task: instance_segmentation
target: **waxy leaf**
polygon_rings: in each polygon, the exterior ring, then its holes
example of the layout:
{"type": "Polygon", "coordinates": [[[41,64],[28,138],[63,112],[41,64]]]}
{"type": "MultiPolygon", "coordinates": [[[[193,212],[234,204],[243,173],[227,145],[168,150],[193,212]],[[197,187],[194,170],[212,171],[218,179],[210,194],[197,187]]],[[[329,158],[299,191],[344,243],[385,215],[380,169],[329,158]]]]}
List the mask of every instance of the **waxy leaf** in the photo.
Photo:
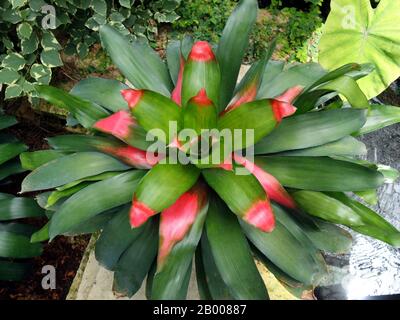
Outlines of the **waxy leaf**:
{"type": "Polygon", "coordinates": [[[255,145],[255,154],[261,154],[272,153],[284,151],[302,149],[317,146],[332,142],[344,137],[358,130],[365,124],[366,118],[366,112],[363,110],[347,109],[341,109],[337,110],[332,110],[308,113],[287,118],[282,120],[281,124],[269,135],[255,145]]]}
{"type": "Polygon", "coordinates": [[[108,111],[96,104],[72,95],[60,89],[53,87],[45,85],[36,85],[35,88],[39,95],[39,97],[60,108],[64,109],[68,111],[78,120],[80,124],[86,128],[90,128],[96,121],[109,115],[108,111]]]}
{"type": "Polygon", "coordinates": [[[145,172],[138,170],[126,172],[112,178],[95,183],[83,189],[66,200],[53,216],[50,223],[50,227],[49,232],[51,240],[56,236],[67,232],[78,225],[82,222],[103,212],[112,208],[128,203],[131,199],[134,191],[145,172]]]}
{"type": "Polygon", "coordinates": [[[218,110],[221,111],[225,108],[231,99],[233,94],[243,57],[248,46],[249,36],[252,29],[256,21],[257,15],[258,5],[256,0],[241,0],[230,16],[226,24],[219,42],[217,52],[218,61],[220,66],[221,74],[220,101],[218,110]]]}
{"type": "Polygon", "coordinates": [[[367,120],[363,127],[359,129],[356,133],[356,135],[360,135],[372,132],[377,130],[400,122],[400,108],[395,106],[383,105],[376,105],[372,104],[374,105],[370,105],[369,111],[367,115],[367,120]]]}
{"type": "Polygon", "coordinates": [[[319,191],[355,191],[373,189],[383,184],[383,175],[377,171],[358,164],[336,160],[326,157],[287,157],[272,156],[268,157],[256,157],[255,164],[275,177],[283,186],[300,189],[319,191]]]}
{"type": "Polygon", "coordinates": [[[232,295],[236,299],[250,299],[261,300],[268,299],[268,294],[263,281],[258,271],[251,253],[249,245],[241,229],[237,219],[228,209],[224,203],[216,197],[210,204],[206,220],[205,226],[207,237],[215,264],[223,280],[229,289],[232,295]]]}
{"type": "Polygon", "coordinates": [[[172,89],[172,83],[167,68],[157,53],[146,43],[140,41],[128,42],[126,37],[109,25],[102,25],[100,28],[100,36],[103,46],[110,56],[114,63],[133,85],[135,88],[152,90],[169,97],[172,89]]]}
{"type": "Polygon", "coordinates": [[[151,216],[156,214],[172,205],[182,194],[190,189],[196,182],[201,172],[192,165],[183,165],[179,163],[175,164],[168,163],[168,158],[165,163],[159,163],[150,170],[140,182],[133,197],[132,206],[130,213],[130,221],[132,227],[137,227],[143,224],[151,216]]]}
{"type": "Polygon", "coordinates": [[[124,171],[130,168],[114,158],[104,154],[96,152],[81,152],[62,157],[51,161],[33,171],[26,177],[22,183],[22,187],[21,192],[25,192],[49,189],[86,177],[102,173],[108,171],[124,171]]]}
{"type": "Polygon", "coordinates": [[[274,229],[275,221],[271,206],[268,198],[264,190],[256,178],[243,168],[245,174],[239,175],[234,172],[221,169],[206,169],[202,171],[203,176],[211,188],[213,188],[229,207],[231,211],[249,223],[266,232],[270,232],[274,229]]]}

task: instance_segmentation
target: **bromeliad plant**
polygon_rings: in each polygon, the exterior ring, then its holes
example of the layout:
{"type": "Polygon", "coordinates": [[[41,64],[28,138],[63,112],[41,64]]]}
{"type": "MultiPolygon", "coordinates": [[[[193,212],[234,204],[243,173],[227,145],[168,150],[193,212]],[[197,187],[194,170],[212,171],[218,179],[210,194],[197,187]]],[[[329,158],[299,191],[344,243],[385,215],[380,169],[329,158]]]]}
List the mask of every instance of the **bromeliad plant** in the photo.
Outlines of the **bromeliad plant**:
{"type": "MultiPolygon", "coordinates": [[[[0,281],[16,281],[21,280],[26,277],[31,270],[32,265],[28,258],[39,256],[42,251],[42,245],[39,243],[31,243],[30,240],[32,234],[36,231],[36,227],[25,223],[15,222],[25,218],[34,218],[44,216],[44,212],[36,203],[34,199],[16,197],[7,193],[0,193],[0,281]]],[[[11,182],[6,179],[10,176],[25,171],[23,170],[17,156],[28,148],[24,144],[16,140],[13,136],[1,132],[0,137],[0,187],[6,187],[11,182]]],[[[3,114],[0,109],[0,130],[10,127],[17,122],[15,118],[11,116],[3,114]]]]}
{"type": "MultiPolygon", "coordinates": [[[[294,294],[302,296],[313,289],[327,271],[321,251],[347,252],[351,245],[351,235],[334,224],[340,224],[395,246],[400,246],[400,233],[376,213],[352,197],[351,192],[371,202],[378,187],[396,178],[397,171],[356,158],[366,153],[366,146],[354,137],[400,121],[396,107],[370,105],[355,81],[371,72],[371,65],[348,64],[328,73],[317,64],[287,65],[269,60],[272,50],[250,68],[237,86],[236,84],[249,33],[256,19],[257,0],[241,0],[229,19],[215,53],[207,42],[171,42],[167,51],[167,65],[148,46],[137,42],[129,43],[111,26],[101,26],[100,33],[103,45],[130,84],[107,79],[91,78],[79,82],[70,93],[48,86],[37,86],[38,94],[51,103],[69,110],[81,125],[92,132],[88,135],[66,135],[47,139],[52,149],[24,155],[23,166],[34,171],[22,183],[22,192],[48,190],[39,197],[41,205],[54,212],[48,225],[41,232],[41,240],[59,235],[102,230],[95,249],[97,260],[106,268],[114,271],[114,289],[130,296],[137,291],[147,275],[147,296],[153,299],[181,299],[186,297],[194,257],[200,297],[207,299],[267,299],[268,293],[254,261],[254,255],[294,294]],[[210,156],[193,156],[187,149],[205,140],[196,138],[187,141],[168,131],[170,123],[175,123],[178,132],[190,128],[198,134],[204,129],[218,129],[233,133],[238,129],[254,132],[255,160],[237,150],[226,155],[221,151],[228,142],[213,135],[210,140],[221,157],[219,162],[198,162],[210,156]],[[166,134],[157,138],[167,147],[153,159],[145,152],[152,144],[144,138],[156,129],[166,134]],[[169,161],[174,153],[182,154],[187,163],[169,161]]],[[[251,140],[240,138],[241,148],[250,150],[251,140]]]]}

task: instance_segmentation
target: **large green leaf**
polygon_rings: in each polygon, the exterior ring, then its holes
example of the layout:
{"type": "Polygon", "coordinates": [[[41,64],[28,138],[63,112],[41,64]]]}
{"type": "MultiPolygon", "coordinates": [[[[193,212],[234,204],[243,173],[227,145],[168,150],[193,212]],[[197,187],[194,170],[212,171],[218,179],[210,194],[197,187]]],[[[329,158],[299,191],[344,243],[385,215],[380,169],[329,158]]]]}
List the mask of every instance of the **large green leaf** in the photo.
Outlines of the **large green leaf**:
{"type": "Polygon", "coordinates": [[[318,63],[313,63],[290,65],[285,71],[278,73],[277,71],[283,67],[276,61],[275,66],[271,71],[272,66],[267,65],[262,83],[256,99],[273,98],[280,95],[289,88],[299,85],[307,88],[327,73],[318,63]],[[272,75],[268,75],[267,72],[273,71],[272,75]]]}
{"type": "Polygon", "coordinates": [[[26,236],[7,231],[0,231],[0,257],[9,258],[29,258],[39,256],[42,252],[42,246],[37,243],[34,244],[30,243],[30,238],[26,236]]]}
{"type": "Polygon", "coordinates": [[[80,223],[100,213],[117,206],[130,202],[134,191],[137,185],[145,172],[138,170],[127,172],[106,180],[95,183],[87,187],[75,194],[62,204],[61,208],[55,213],[51,220],[49,233],[51,239],[60,234],[68,232],[70,228],[74,227],[80,223]]]}
{"type": "Polygon", "coordinates": [[[22,152],[28,150],[27,146],[22,143],[18,142],[13,142],[9,143],[6,143],[0,144],[0,164],[2,164],[15,157],[21,153],[22,152]]]}
{"type": "Polygon", "coordinates": [[[100,35],[103,46],[106,50],[115,64],[119,69],[136,88],[141,89],[147,89],[155,91],[169,97],[172,89],[172,83],[166,66],[159,56],[148,44],[141,41],[136,41],[129,43],[128,39],[115,29],[107,24],[100,27],[100,35]]]}
{"type": "Polygon", "coordinates": [[[258,5],[256,0],[241,0],[238,5],[234,10],[228,20],[223,31],[217,50],[217,56],[221,72],[220,100],[219,111],[223,110],[229,102],[232,97],[242,60],[248,45],[249,35],[256,21],[258,5]]]}
{"type": "Polygon", "coordinates": [[[223,202],[215,197],[210,203],[205,225],[207,236],[215,263],[225,284],[229,287],[231,293],[235,299],[254,299],[259,300],[264,299],[268,299],[268,294],[263,281],[259,273],[252,257],[249,245],[241,229],[236,217],[231,213],[223,202]]]}
{"type": "Polygon", "coordinates": [[[232,300],[234,299],[231,293],[230,294],[230,289],[225,283],[221,276],[221,274],[216,265],[207,236],[206,232],[203,232],[201,240],[201,244],[198,249],[195,259],[196,265],[196,273],[200,296],[201,299],[213,300],[232,300]]]}
{"type": "Polygon", "coordinates": [[[126,206],[110,220],[103,230],[95,246],[95,253],[96,259],[101,265],[109,270],[114,270],[118,261],[124,252],[130,245],[134,241],[137,239],[141,232],[145,229],[144,226],[132,229],[129,223],[129,207],[126,206]]]}
{"type": "Polygon", "coordinates": [[[22,192],[24,192],[49,189],[60,186],[73,181],[105,172],[110,171],[123,171],[129,169],[129,167],[112,157],[101,153],[93,152],[81,152],[62,157],[49,162],[35,170],[26,177],[22,183],[22,192]]]}
{"type": "Polygon", "coordinates": [[[373,189],[378,187],[384,182],[382,174],[377,171],[358,164],[332,159],[328,157],[296,157],[298,156],[288,157],[271,156],[267,157],[256,157],[255,164],[274,176],[284,186],[298,189],[302,189],[318,191],[355,191],[373,189]]]}
{"type": "Polygon", "coordinates": [[[92,77],[94,78],[88,78],[80,81],[71,89],[70,93],[81,98],[95,103],[111,111],[116,112],[122,109],[128,109],[127,102],[123,98],[120,91],[129,87],[121,82],[117,80],[92,77]]]}
{"type": "Polygon", "coordinates": [[[302,149],[283,152],[278,155],[291,156],[330,156],[341,155],[346,156],[367,155],[367,149],[365,144],[350,136],[343,137],[344,138],[318,146],[302,149]]]}
{"type": "Polygon", "coordinates": [[[372,9],[371,5],[369,0],[360,0],[354,3],[344,0],[332,0],[331,5],[331,11],[329,15],[325,26],[324,33],[319,44],[320,48],[319,60],[323,66],[329,69],[333,69],[345,63],[355,62],[360,63],[374,63],[376,67],[375,72],[364,78],[359,81],[360,86],[367,96],[369,98],[375,97],[400,76],[400,54],[397,49],[400,42],[400,27],[397,21],[398,13],[400,10],[400,4],[398,1],[386,0],[381,0],[376,9],[372,9]]]}
{"type": "Polygon", "coordinates": [[[244,222],[240,222],[244,232],[251,242],[271,261],[282,270],[296,280],[306,284],[314,284],[320,277],[320,269],[313,256],[308,245],[304,244],[295,237],[281,222],[277,221],[274,231],[270,233],[266,233],[259,230],[244,222]]]}
{"type": "Polygon", "coordinates": [[[24,169],[33,171],[34,170],[46,163],[64,156],[68,154],[67,153],[58,151],[59,150],[41,150],[39,151],[29,152],[25,152],[20,154],[20,159],[22,166],[24,169]]]}
{"type": "Polygon", "coordinates": [[[119,260],[116,266],[114,276],[114,284],[113,289],[123,294],[130,296],[136,293],[148,273],[157,253],[158,237],[158,223],[157,218],[153,218],[145,223],[143,231],[138,236],[136,240],[125,251],[119,260]]]}
{"type": "Polygon", "coordinates": [[[43,210],[41,209],[33,199],[25,198],[9,198],[0,200],[0,221],[17,219],[24,218],[38,217],[44,214],[43,210]]]}
{"type": "Polygon", "coordinates": [[[356,131],[362,127],[366,121],[366,111],[362,110],[349,109],[341,109],[307,113],[302,115],[298,115],[283,119],[280,125],[268,135],[255,145],[255,154],[261,154],[272,153],[290,150],[294,150],[313,147],[335,141],[348,135],[356,131]]]}
{"type": "Polygon", "coordinates": [[[80,124],[86,128],[90,128],[96,121],[109,115],[109,114],[105,109],[98,105],[70,94],[60,89],[51,86],[43,85],[36,85],[35,88],[39,95],[39,97],[60,108],[64,109],[68,111],[78,120],[80,124]]]}
{"type": "Polygon", "coordinates": [[[61,135],[51,138],[47,138],[49,145],[54,149],[61,152],[72,152],[91,151],[95,151],[100,150],[107,147],[121,147],[125,145],[123,143],[111,137],[84,135],[70,134],[72,135],[61,135]]]}
{"type": "Polygon", "coordinates": [[[383,105],[374,105],[374,104],[370,106],[369,111],[367,115],[367,120],[363,127],[356,132],[356,135],[360,135],[372,132],[387,126],[389,126],[400,122],[400,108],[395,106],[383,105]]]}
{"type": "Polygon", "coordinates": [[[20,162],[18,158],[16,158],[11,160],[10,160],[0,166],[0,181],[11,175],[23,172],[26,170],[24,169],[23,169],[20,162]]]}

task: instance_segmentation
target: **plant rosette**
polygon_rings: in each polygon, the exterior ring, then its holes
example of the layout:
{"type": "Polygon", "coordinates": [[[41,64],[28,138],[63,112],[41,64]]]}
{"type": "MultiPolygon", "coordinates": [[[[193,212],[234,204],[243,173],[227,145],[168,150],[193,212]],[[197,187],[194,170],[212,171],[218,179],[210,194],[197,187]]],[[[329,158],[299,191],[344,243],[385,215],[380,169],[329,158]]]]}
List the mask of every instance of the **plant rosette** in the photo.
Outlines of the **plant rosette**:
{"type": "Polygon", "coordinates": [[[366,147],[356,136],[400,121],[396,107],[371,105],[355,81],[372,70],[370,65],[348,64],[328,73],[316,63],[291,65],[269,59],[274,48],[273,43],[263,59],[254,63],[237,85],[237,76],[257,14],[257,0],[241,0],[228,20],[218,46],[186,38],[169,43],[166,63],[148,46],[138,42],[129,43],[124,36],[110,26],[100,27],[101,42],[113,61],[129,82],[129,86],[116,80],[93,78],[80,81],[69,93],[46,85],[36,86],[39,97],[68,110],[76,121],[91,132],[87,135],[67,135],[48,138],[51,150],[25,154],[23,165],[33,171],[23,181],[22,192],[45,191],[38,196],[38,202],[52,214],[48,225],[40,231],[52,239],[57,236],[101,231],[95,250],[96,258],[105,268],[114,271],[114,290],[132,297],[147,276],[146,292],[149,299],[185,299],[194,262],[201,299],[268,299],[268,292],[254,262],[254,256],[292,293],[300,297],[310,293],[327,271],[322,252],[345,253],[351,248],[351,235],[336,224],[342,225],[395,246],[400,246],[400,233],[376,213],[351,197],[352,193],[368,200],[382,184],[391,182],[398,176],[395,170],[356,158],[366,153],[366,147]]]}

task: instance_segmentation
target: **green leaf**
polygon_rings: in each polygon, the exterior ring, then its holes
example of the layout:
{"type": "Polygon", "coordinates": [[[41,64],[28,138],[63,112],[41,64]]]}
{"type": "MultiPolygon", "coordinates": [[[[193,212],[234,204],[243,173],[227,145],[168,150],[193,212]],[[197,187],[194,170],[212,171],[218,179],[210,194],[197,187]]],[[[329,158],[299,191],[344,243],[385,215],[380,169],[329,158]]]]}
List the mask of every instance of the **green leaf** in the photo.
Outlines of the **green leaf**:
{"type": "Polygon", "coordinates": [[[32,65],[30,70],[30,74],[35,80],[39,81],[44,78],[46,79],[51,77],[51,69],[40,64],[36,63],[32,65]]]}
{"type": "Polygon", "coordinates": [[[244,235],[236,218],[228,209],[223,202],[216,198],[210,202],[209,209],[205,223],[207,236],[215,263],[220,274],[225,283],[229,288],[231,293],[235,299],[246,300],[261,300],[268,299],[268,294],[263,281],[258,271],[251,254],[250,248],[244,235]]]}
{"type": "Polygon", "coordinates": [[[21,86],[18,84],[11,84],[7,86],[5,93],[5,99],[9,99],[19,97],[21,94],[23,90],[22,86],[21,86]]]}
{"type": "Polygon", "coordinates": [[[123,7],[130,9],[131,7],[131,0],[119,0],[120,5],[123,7]]]}
{"type": "Polygon", "coordinates": [[[62,49],[62,47],[57,40],[54,35],[52,31],[46,30],[48,31],[43,32],[41,42],[43,49],[52,49],[57,50],[57,51],[62,49]]]}
{"type": "Polygon", "coordinates": [[[40,55],[40,59],[43,65],[44,65],[50,68],[55,67],[61,66],[63,65],[63,61],[62,63],[58,50],[52,48],[48,49],[49,48],[44,48],[41,53],[40,55]]]}
{"type": "Polygon", "coordinates": [[[36,243],[46,241],[49,239],[49,226],[50,222],[47,223],[47,224],[42,227],[42,228],[31,235],[30,242],[32,243],[36,243]]]}
{"type": "Polygon", "coordinates": [[[107,12],[107,4],[105,0],[92,0],[91,2],[91,6],[95,12],[101,15],[106,16],[107,12]]]}
{"type": "Polygon", "coordinates": [[[377,213],[355,200],[351,199],[342,193],[328,193],[327,195],[338,201],[339,201],[355,212],[359,216],[362,221],[362,224],[353,226],[351,225],[346,225],[358,232],[367,235],[385,242],[391,245],[396,247],[400,247],[400,232],[393,226],[383,218],[377,213]]]}
{"type": "Polygon", "coordinates": [[[120,91],[129,87],[119,81],[110,79],[96,78],[88,78],[78,82],[71,90],[70,93],[81,98],[95,103],[111,111],[116,112],[122,109],[128,109],[127,102],[123,98],[120,91]]]}
{"type": "Polygon", "coordinates": [[[256,157],[255,164],[274,176],[284,186],[293,188],[320,191],[356,191],[373,189],[383,184],[383,175],[377,171],[358,164],[336,160],[326,157],[287,157],[272,156],[268,157],[256,157]]]}
{"type": "Polygon", "coordinates": [[[31,36],[27,39],[21,39],[21,46],[22,54],[25,55],[30,54],[36,51],[38,47],[39,41],[36,32],[32,32],[31,36]]]}
{"type": "Polygon", "coordinates": [[[0,164],[2,164],[18,155],[22,152],[27,151],[28,147],[22,143],[18,142],[13,142],[15,143],[8,143],[0,144],[0,164]]]}
{"type": "Polygon", "coordinates": [[[294,192],[291,195],[303,210],[312,215],[334,223],[342,224],[347,226],[354,227],[363,225],[363,222],[360,216],[356,214],[353,210],[344,204],[337,200],[323,193],[319,192],[303,190],[294,192]]]}
{"type": "Polygon", "coordinates": [[[264,190],[254,176],[250,174],[239,175],[232,171],[222,170],[224,169],[206,169],[201,172],[210,187],[213,188],[229,207],[231,211],[240,217],[244,218],[246,214],[252,207],[256,203],[262,201],[267,201],[267,197],[264,190]]]}
{"type": "Polygon", "coordinates": [[[115,215],[104,228],[99,238],[96,243],[95,252],[96,260],[104,267],[109,270],[114,270],[118,261],[122,255],[131,244],[134,240],[135,241],[145,228],[144,226],[132,229],[129,223],[129,206],[126,206],[115,215]]]}
{"type": "Polygon", "coordinates": [[[277,61],[269,60],[266,66],[265,67],[258,92],[256,98],[257,100],[265,98],[273,98],[273,96],[269,96],[268,91],[271,86],[275,83],[275,79],[282,71],[284,67],[285,63],[281,61],[277,61]]]}
{"type": "Polygon", "coordinates": [[[4,221],[7,220],[11,220],[25,218],[29,218],[43,216],[44,214],[43,210],[41,209],[33,199],[25,198],[12,198],[0,200],[0,220],[4,221]]]}
{"type": "Polygon", "coordinates": [[[20,263],[8,261],[0,261],[0,280],[5,281],[20,281],[27,277],[32,268],[32,264],[30,263],[20,263]]]}
{"type": "Polygon", "coordinates": [[[368,204],[373,205],[377,205],[378,201],[378,195],[376,190],[374,189],[370,189],[372,190],[358,191],[357,191],[353,193],[362,199],[368,204]]]}
{"type": "Polygon", "coordinates": [[[202,234],[204,222],[208,209],[208,205],[205,205],[197,215],[196,219],[185,237],[175,245],[164,262],[161,270],[157,270],[154,276],[152,287],[152,291],[151,298],[157,300],[164,299],[174,300],[181,299],[185,299],[186,297],[188,287],[187,274],[190,267],[190,273],[194,253],[202,234]]]}
{"type": "Polygon", "coordinates": [[[76,119],[85,127],[88,128],[92,126],[96,121],[107,116],[108,116],[108,112],[104,109],[98,105],[82,99],[72,95],[60,89],[53,87],[45,85],[40,85],[35,87],[38,93],[40,98],[44,99],[58,107],[65,109],[71,112],[76,119]]]}
{"type": "Polygon", "coordinates": [[[25,171],[21,166],[19,159],[13,159],[11,160],[10,160],[0,166],[0,181],[11,175],[23,172],[25,171]]]}
{"type": "Polygon", "coordinates": [[[130,297],[137,292],[149,271],[152,264],[157,253],[158,235],[158,226],[157,219],[152,219],[145,223],[143,233],[142,231],[134,242],[125,251],[119,260],[114,273],[114,282],[113,289],[118,292],[126,295],[130,297]]]}
{"type": "Polygon", "coordinates": [[[374,105],[374,104],[370,106],[369,111],[367,115],[367,120],[363,127],[356,132],[355,135],[360,135],[372,132],[380,129],[400,122],[400,108],[395,106],[383,105],[374,105]]]}
{"type": "Polygon", "coordinates": [[[0,113],[0,130],[10,127],[14,125],[18,122],[14,116],[5,115],[1,115],[0,113]]]}
{"type": "Polygon", "coordinates": [[[126,38],[116,30],[108,25],[104,25],[100,27],[100,36],[104,47],[110,56],[114,63],[133,85],[135,88],[144,89],[149,89],[160,93],[169,97],[172,89],[172,83],[170,79],[168,71],[165,65],[158,55],[147,44],[137,41],[130,44],[126,38]]]}
{"type": "Polygon", "coordinates": [[[17,30],[18,36],[22,39],[26,39],[30,38],[30,37],[32,33],[32,27],[29,23],[25,22],[22,22],[22,23],[18,25],[17,30]]]}
{"type": "Polygon", "coordinates": [[[26,177],[22,183],[22,188],[21,192],[25,192],[39,190],[51,189],[79,179],[109,171],[124,171],[130,168],[112,157],[101,153],[93,152],[82,152],[65,156],[51,161],[35,170],[26,177]]]}
{"type": "Polygon", "coordinates": [[[64,156],[68,154],[67,153],[58,151],[56,150],[39,150],[41,151],[29,152],[24,152],[20,154],[20,158],[21,164],[24,169],[32,171],[36,169],[46,163],[64,156]]]}
{"type": "Polygon", "coordinates": [[[227,105],[232,97],[238,75],[243,57],[248,47],[249,35],[256,21],[258,6],[257,1],[253,0],[241,0],[230,16],[225,26],[218,46],[217,53],[218,60],[221,72],[220,101],[219,110],[223,110],[227,105]]]}
{"type": "Polygon", "coordinates": [[[68,188],[63,188],[63,190],[57,190],[52,192],[48,198],[46,208],[49,208],[53,206],[61,199],[67,197],[69,197],[91,184],[90,182],[83,182],[68,188]]]}
{"type": "Polygon", "coordinates": [[[0,83],[11,84],[15,83],[20,78],[20,74],[15,70],[10,69],[6,68],[4,68],[0,70],[0,83]]]}
{"type": "Polygon", "coordinates": [[[207,238],[206,232],[203,232],[201,240],[201,246],[196,253],[195,262],[196,260],[196,269],[200,298],[210,300],[212,299],[217,300],[233,300],[234,298],[230,292],[230,288],[226,285],[215,263],[209,242],[207,238]]]}
{"type": "Polygon", "coordinates": [[[271,70],[272,66],[267,66],[261,86],[256,99],[273,98],[280,95],[288,89],[298,85],[305,87],[309,86],[327,73],[318,63],[312,63],[292,65],[282,72],[277,71],[284,67],[278,62],[276,62],[277,66],[271,70]],[[266,73],[270,70],[274,72],[273,76],[266,73]]]}
{"type": "Polygon", "coordinates": [[[194,185],[198,179],[200,172],[194,165],[183,165],[179,163],[175,164],[169,164],[167,159],[167,163],[160,163],[155,166],[147,173],[138,186],[135,195],[137,201],[145,204],[155,212],[159,212],[173,204],[180,196],[194,185]]]}
{"type": "Polygon", "coordinates": [[[349,156],[366,155],[367,151],[365,144],[350,136],[347,136],[338,140],[324,144],[319,146],[279,153],[279,155],[286,156],[324,156],[345,155],[349,156]]]}
{"type": "Polygon", "coordinates": [[[366,112],[362,110],[349,109],[328,110],[324,111],[307,113],[302,115],[298,115],[283,119],[280,125],[267,136],[255,145],[255,154],[260,154],[273,153],[290,150],[294,150],[308,148],[321,145],[338,140],[356,131],[363,126],[366,120],[366,112]]]}
{"type": "Polygon", "coordinates": [[[67,232],[78,225],[82,222],[107,210],[124,204],[130,202],[138,183],[145,173],[139,170],[132,170],[109,179],[94,183],[75,194],[62,204],[60,208],[51,219],[49,233],[51,239],[60,234],[67,232]]]}
{"type": "Polygon", "coordinates": [[[9,258],[28,258],[35,257],[41,255],[42,251],[41,245],[37,243],[35,244],[30,243],[29,237],[7,231],[0,231],[0,257],[9,258]]]}
{"type": "Polygon", "coordinates": [[[167,46],[166,55],[168,66],[169,71],[171,79],[172,80],[174,85],[176,85],[180,68],[181,43],[181,41],[177,40],[173,40],[169,41],[167,46]]]}
{"type": "Polygon", "coordinates": [[[4,57],[1,65],[2,67],[11,69],[16,71],[20,70],[24,68],[26,62],[24,58],[21,54],[15,52],[11,52],[13,53],[10,53],[4,57]]]}
{"type": "Polygon", "coordinates": [[[320,49],[319,60],[322,65],[329,69],[333,69],[345,63],[353,62],[362,63],[372,63],[376,65],[376,70],[368,76],[360,80],[359,83],[361,88],[369,99],[375,97],[390,85],[390,84],[400,76],[400,55],[397,50],[397,46],[400,41],[400,27],[396,20],[396,13],[400,11],[400,3],[397,1],[381,0],[375,10],[372,8],[369,0],[361,0],[354,4],[350,4],[345,0],[334,0],[331,4],[331,10],[326,23],[324,33],[320,41],[320,49]]]}

